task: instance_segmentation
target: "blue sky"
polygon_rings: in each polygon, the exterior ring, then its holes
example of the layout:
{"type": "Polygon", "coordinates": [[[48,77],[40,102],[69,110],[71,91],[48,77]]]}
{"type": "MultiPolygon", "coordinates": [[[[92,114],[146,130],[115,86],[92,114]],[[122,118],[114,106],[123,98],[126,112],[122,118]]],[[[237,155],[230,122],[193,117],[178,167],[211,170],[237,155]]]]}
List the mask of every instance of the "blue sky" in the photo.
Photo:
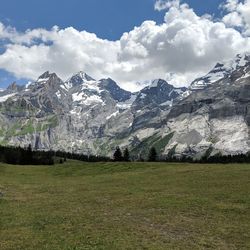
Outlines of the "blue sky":
{"type": "MultiPolygon", "coordinates": [[[[164,16],[170,10],[157,11],[154,7],[156,0],[62,0],[58,1],[54,0],[45,0],[41,1],[27,0],[1,0],[0,17],[0,21],[5,27],[9,26],[14,28],[18,34],[15,36],[20,36],[28,29],[36,31],[41,28],[51,33],[51,29],[55,25],[59,27],[58,35],[60,31],[69,34],[84,31],[96,34],[96,37],[110,41],[107,51],[113,46],[112,41],[123,41],[128,39],[120,39],[125,32],[131,32],[132,39],[137,39],[133,32],[135,26],[138,26],[141,31],[145,28],[142,24],[144,21],[151,20],[156,22],[155,26],[146,25],[147,30],[159,28],[164,21],[164,16]],[[73,31],[65,30],[69,27],[74,27],[73,31]]],[[[0,37],[0,87],[6,87],[10,82],[15,81],[19,83],[24,83],[28,79],[35,78],[34,75],[40,73],[38,69],[45,70],[46,66],[46,60],[51,61],[51,58],[45,58],[43,64],[39,65],[39,57],[43,56],[43,51],[34,56],[34,47],[12,42],[8,42],[0,37]],[[17,46],[20,45],[25,52],[29,53],[33,60],[30,64],[20,62],[19,68],[14,65],[15,61],[13,56],[5,55],[5,51],[6,45],[15,44],[16,46],[13,50],[16,56],[19,57],[17,46]],[[1,64],[1,55],[4,61],[1,64]],[[33,69],[32,73],[29,67],[33,69]],[[13,60],[12,64],[9,60],[13,60]]],[[[120,52],[116,47],[112,53],[119,59],[123,68],[121,70],[119,65],[114,65],[114,59],[106,65],[106,69],[100,72],[91,68],[89,63],[79,63],[76,70],[80,68],[87,69],[95,76],[100,77],[101,73],[106,77],[110,71],[110,76],[117,80],[125,83],[138,76],[138,80],[142,81],[140,70],[135,73],[130,68],[136,68],[145,62],[139,61],[142,56],[136,53],[138,65],[128,52],[131,49],[126,47],[120,52]],[[110,69],[110,64],[121,71],[118,73],[110,69]],[[130,77],[124,77],[124,73],[131,72],[130,77]],[[131,62],[126,58],[130,58],[131,62]]],[[[179,81],[182,82],[204,72],[219,59],[226,59],[235,53],[236,49],[234,47],[231,54],[226,52],[220,55],[209,56],[209,50],[206,51],[208,60],[209,59],[208,63],[204,65],[195,58],[190,58],[196,63],[194,72],[189,72],[190,69],[181,67],[181,62],[171,65],[163,60],[166,65],[165,70],[163,65],[157,65],[157,69],[152,69],[152,74],[148,74],[144,77],[163,77],[168,71],[171,76],[178,76],[179,81]],[[180,71],[187,75],[184,77],[180,76],[180,71]]],[[[219,6],[226,1],[218,0],[205,1],[197,0],[185,0],[180,3],[187,3],[194,11],[194,15],[200,17],[206,14],[212,15],[211,28],[218,20],[222,20],[224,14],[219,6]]],[[[49,66],[48,70],[58,70],[64,78],[69,74],[64,74],[65,68],[71,68],[72,65],[64,65],[58,67],[49,66]]],[[[184,12],[188,12],[191,9],[185,8],[177,7],[177,18],[183,18],[184,12]]],[[[141,41],[136,41],[136,48],[141,49],[142,45],[141,41]]],[[[152,54],[149,47],[143,45],[148,55],[152,54]]],[[[73,59],[67,59],[73,61],[78,59],[76,55],[71,53],[73,59]]],[[[144,64],[151,65],[155,63],[149,60],[144,64]]],[[[100,65],[91,62],[93,67],[100,67],[100,65]]],[[[50,43],[62,43],[65,49],[62,38],[61,42],[55,41],[50,43]]],[[[202,24],[197,23],[197,27],[202,29],[202,24]]],[[[172,53],[166,50],[166,56],[172,53]]],[[[191,55],[189,51],[183,55],[191,55]]],[[[221,43],[221,38],[219,38],[217,43],[221,43]]],[[[41,45],[47,45],[44,40],[41,45]]],[[[102,55],[94,61],[98,61],[103,55],[102,55]]],[[[126,41],[127,44],[131,44],[131,41],[126,41]]],[[[189,62],[189,57],[184,59],[189,62]]],[[[51,63],[51,65],[56,64],[56,61],[51,63]]],[[[234,27],[236,32],[238,27],[234,27]]],[[[234,37],[238,37],[235,32],[234,37]]],[[[166,34],[167,39],[170,34],[166,34]]],[[[231,39],[229,34],[227,39],[231,39]]],[[[20,58],[25,56],[20,54],[20,58]]],[[[225,32],[230,33],[229,29],[225,32]]],[[[212,41],[203,41],[207,43],[212,41]]],[[[86,56],[84,54],[82,61],[86,56]]],[[[97,50],[101,50],[98,46],[97,50]]],[[[50,53],[54,54],[54,50],[50,53]]]]}
{"type": "MultiPolygon", "coordinates": [[[[26,29],[43,28],[50,29],[52,26],[57,25],[61,28],[72,26],[79,30],[85,30],[97,34],[97,36],[111,40],[119,39],[124,32],[132,30],[134,26],[139,26],[144,20],[154,20],[158,23],[162,23],[165,13],[164,11],[160,12],[154,10],[154,0],[67,0],[62,0],[58,1],[54,0],[45,0],[41,1],[27,0],[1,0],[0,19],[3,23],[11,25],[20,31],[25,31],[26,29]]],[[[194,8],[197,14],[201,15],[208,13],[219,17],[220,13],[218,6],[224,1],[220,0],[203,1],[198,0],[187,0],[186,2],[193,8],[194,8]]]]}

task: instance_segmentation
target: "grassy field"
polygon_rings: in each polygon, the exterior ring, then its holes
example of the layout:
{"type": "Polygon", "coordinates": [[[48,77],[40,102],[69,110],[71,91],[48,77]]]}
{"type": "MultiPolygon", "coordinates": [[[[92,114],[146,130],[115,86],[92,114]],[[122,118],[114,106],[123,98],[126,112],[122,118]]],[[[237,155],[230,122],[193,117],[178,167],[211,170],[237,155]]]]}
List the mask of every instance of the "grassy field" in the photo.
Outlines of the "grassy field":
{"type": "Polygon", "coordinates": [[[0,164],[0,190],[2,194],[0,198],[0,249],[25,249],[61,249],[73,250],[84,249],[179,249],[250,249],[250,165],[201,165],[150,163],[108,163],[88,164],[71,161],[63,165],[34,167],[30,166],[11,166],[0,164]]]}

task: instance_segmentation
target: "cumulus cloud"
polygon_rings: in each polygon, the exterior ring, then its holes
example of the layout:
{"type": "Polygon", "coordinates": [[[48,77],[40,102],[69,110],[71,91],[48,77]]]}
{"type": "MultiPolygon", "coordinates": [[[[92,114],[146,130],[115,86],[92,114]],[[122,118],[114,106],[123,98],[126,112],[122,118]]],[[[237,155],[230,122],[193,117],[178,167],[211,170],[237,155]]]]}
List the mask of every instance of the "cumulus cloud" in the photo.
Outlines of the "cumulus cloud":
{"type": "Polygon", "coordinates": [[[123,88],[135,90],[138,86],[137,82],[158,78],[163,78],[177,86],[187,85],[197,77],[204,75],[219,61],[229,59],[240,53],[250,50],[250,39],[247,35],[248,9],[241,6],[248,6],[250,0],[240,4],[237,0],[228,0],[224,7],[227,12],[222,21],[214,21],[209,15],[199,16],[186,4],[181,4],[177,1],[164,1],[160,0],[156,6],[161,6],[167,8],[166,14],[162,24],[157,24],[153,21],[145,21],[139,26],[128,32],[124,33],[118,41],[110,41],[99,38],[94,34],[83,31],[79,31],[71,27],[62,29],[56,26],[50,30],[42,29],[34,29],[21,33],[11,27],[7,27],[0,23],[0,40],[5,42],[5,50],[0,56],[0,68],[4,69],[18,77],[35,79],[42,73],[47,70],[58,73],[63,79],[67,79],[72,73],[82,70],[96,78],[110,77],[117,81],[123,88]],[[242,27],[244,33],[234,28],[235,24],[242,27]]]}
{"type": "Polygon", "coordinates": [[[130,62],[137,66],[136,71],[141,73],[149,79],[153,71],[153,74],[167,79],[176,85],[182,85],[191,81],[196,77],[203,74],[208,71],[214,66],[216,62],[232,58],[238,53],[242,53],[246,50],[250,50],[250,39],[242,36],[239,31],[231,28],[227,28],[223,22],[214,22],[210,17],[206,16],[199,17],[195,13],[188,5],[184,4],[176,7],[172,6],[165,15],[165,23],[158,25],[152,21],[146,21],[140,26],[122,36],[120,40],[121,48],[118,59],[124,61],[130,62]],[[141,48],[135,52],[132,48],[141,48]],[[139,55],[136,53],[141,52],[139,55]]]}
{"type": "Polygon", "coordinates": [[[0,67],[10,72],[14,73],[16,77],[24,77],[32,79],[36,79],[43,71],[48,70],[56,72],[63,78],[67,78],[72,73],[83,69],[97,77],[103,77],[104,74],[110,72],[109,68],[113,63],[117,62],[117,56],[119,49],[119,41],[113,42],[101,39],[94,34],[89,33],[85,31],[79,31],[71,27],[64,29],[60,29],[55,26],[49,31],[42,29],[29,30],[24,33],[20,33],[13,31],[11,35],[2,32],[2,37],[9,40],[4,53],[0,57],[0,67]]]}
{"type": "Polygon", "coordinates": [[[155,3],[155,7],[154,5],[155,10],[160,11],[168,9],[172,7],[178,7],[180,4],[180,0],[157,0],[155,3]]]}
{"type": "Polygon", "coordinates": [[[233,27],[241,27],[244,35],[250,35],[250,0],[246,0],[242,2],[238,0],[227,0],[223,7],[228,13],[223,17],[222,21],[227,25],[233,27]]]}
{"type": "Polygon", "coordinates": [[[237,0],[227,0],[223,5],[222,3],[222,7],[226,10],[230,12],[234,11],[237,7],[239,3],[239,1],[237,0]]]}

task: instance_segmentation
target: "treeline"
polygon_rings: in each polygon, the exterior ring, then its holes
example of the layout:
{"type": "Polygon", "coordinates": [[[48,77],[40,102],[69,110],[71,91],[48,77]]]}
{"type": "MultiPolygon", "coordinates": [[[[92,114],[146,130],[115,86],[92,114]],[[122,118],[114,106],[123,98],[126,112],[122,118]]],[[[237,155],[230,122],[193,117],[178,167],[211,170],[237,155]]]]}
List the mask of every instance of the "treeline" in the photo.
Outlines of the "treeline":
{"type": "Polygon", "coordinates": [[[103,156],[79,154],[60,151],[33,151],[30,145],[28,148],[14,147],[8,147],[0,146],[0,162],[9,164],[24,165],[52,165],[55,163],[62,163],[69,159],[81,161],[86,162],[109,162],[113,161],[120,162],[138,161],[141,162],[145,161],[152,162],[157,162],[196,163],[250,163],[250,153],[246,154],[230,155],[225,156],[218,154],[211,156],[204,156],[198,160],[186,156],[178,157],[168,155],[164,157],[159,155],[154,147],[150,148],[148,155],[145,156],[139,155],[136,157],[130,154],[130,153],[127,147],[122,151],[120,147],[116,147],[112,158],[103,156]]]}
{"type": "Polygon", "coordinates": [[[225,163],[223,164],[230,163],[250,163],[250,152],[246,154],[230,155],[225,155],[217,154],[212,156],[206,155],[204,156],[200,159],[195,159],[191,157],[186,156],[182,156],[178,157],[172,155],[164,156],[158,155],[156,148],[152,147],[149,151],[148,155],[144,156],[140,155],[135,158],[132,156],[130,159],[130,154],[127,148],[123,151],[123,155],[121,150],[118,146],[114,153],[113,157],[114,161],[139,161],[144,162],[142,161],[155,162],[165,162],[186,163],[225,163]]]}
{"type": "Polygon", "coordinates": [[[223,155],[219,153],[211,156],[204,155],[201,159],[195,159],[191,157],[186,156],[174,157],[176,156],[159,157],[158,161],[170,162],[174,162],[179,163],[177,162],[190,163],[221,163],[225,164],[230,163],[250,163],[250,152],[246,153],[248,154],[227,155],[223,155]]]}
{"type": "Polygon", "coordinates": [[[202,157],[200,161],[199,159],[199,163],[250,163],[250,152],[246,154],[230,155],[225,156],[218,154],[213,156],[207,157],[202,157]]]}
{"type": "Polygon", "coordinates": [[[32,150],[31,146],[27,147],[28,148],[14,147],[6,147],[0,146],[0,162],[7,163],[7,164],[26,165],[53,165],[54,163],[53,152],[49,151],[50,152],[38,151],[32,151],[32,150]]]}
{"type": "Polygon", "coordinates": [[[52,151],[54,155],[55,156],[61,158],[65,161],[67,159],[77,160],[87,162],[106,162],[111,161],[111,158],[103,156],[95,155],[88,155],[72,153],[61,151],[56,151],[54,152],[52,151]]]}
{"type": "Polygon", "coordinates": [[[241,154],[237,155],[225,155],[227,156],[220,155],[216,155],[208,157],[203,157],[200,159],[194,159],[191,157],[184,156],[178,157],[162,157],[158,160],[156,160],[162,162],[189,163],[224,163],[222,164],[231,163],[250,163],[250,154],[241,154]]]}
{"type": "Polygon", "coordinates": [[[109,157],[98,156],[92,155],[88,155],[72,153],[60,151],[33,151],[30,145],[26,148],[16,147],[8,147],[0,146],[0,162],[17,165],[52,165],[56,163],[62,163],[69,159],[87,162],[99,162],[112,161],[109,157]]]}

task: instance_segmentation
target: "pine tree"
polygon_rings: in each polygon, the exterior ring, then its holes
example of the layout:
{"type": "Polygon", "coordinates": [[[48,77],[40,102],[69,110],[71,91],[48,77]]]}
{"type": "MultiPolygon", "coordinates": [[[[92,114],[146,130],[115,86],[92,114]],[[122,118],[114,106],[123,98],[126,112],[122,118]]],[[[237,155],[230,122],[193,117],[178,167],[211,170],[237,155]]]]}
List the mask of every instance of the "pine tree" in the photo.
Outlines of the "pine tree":
{"type": "Polygon", "coordinates": [[[119,146],[118,147],[117,146],[113,156],[114,161],[122,161],[123,160],[122,153],[119,146]]]}
{"type": "Polygon", "coordinates": [[[32,164],[33,160],[33,154],[31,144],[29,144],[29,147],[28,145],[26,156],[27,154],[27,162],[28,164],[32,164]]]}
{"type": "Polygon", "coordinates": [[[123,160],[127,162],[130,161],[130,156],[128,148],[126,148],[123,153],[123,160]]]}
{"type": "Polygon", "coordinates": [[[155,162],[157,159],[157,153],[155,148],[153,147],[152,147],[149,152],[148,159],[149,162],[155,162]]]}

